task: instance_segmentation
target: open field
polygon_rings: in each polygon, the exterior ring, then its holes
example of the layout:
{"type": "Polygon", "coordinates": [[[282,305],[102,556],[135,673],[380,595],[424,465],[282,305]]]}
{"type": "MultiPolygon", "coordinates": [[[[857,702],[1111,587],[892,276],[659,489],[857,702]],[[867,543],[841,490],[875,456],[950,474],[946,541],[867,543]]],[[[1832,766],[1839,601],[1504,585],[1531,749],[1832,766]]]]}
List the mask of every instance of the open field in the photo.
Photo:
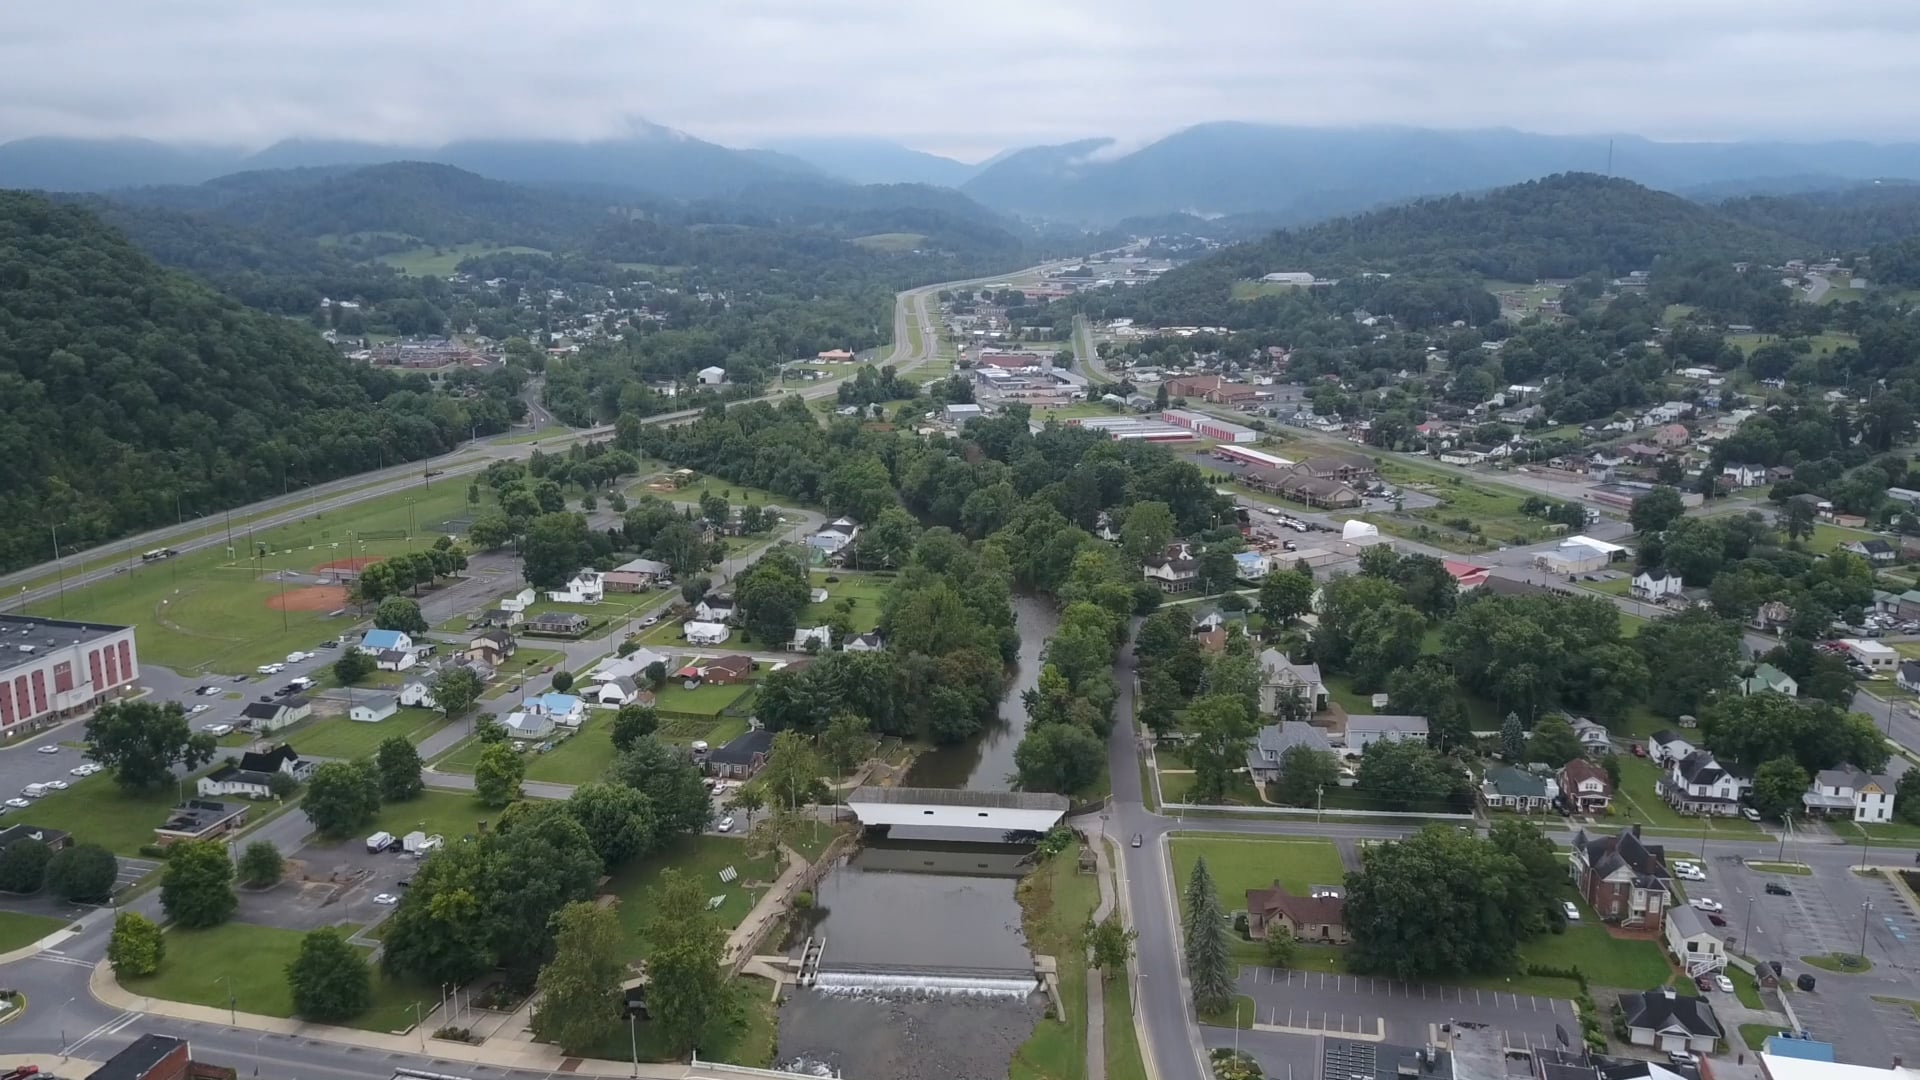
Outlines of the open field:
{"type": "Polygon", "coordinates": [[[1431,495],[1440,501],[1440,506],[1397,513],[1382,511],[1359,515],[1388,531],[1450,547],[1461,545],[1468,551],[1508,544],[1529,544],[1552,538],[1546,521],[1520,513],[1520,506],[1529,494],[1518,489],[1489,483],[1476,476],[1442,466],[1415,465],[1398,459],[1387,459],[1379,466],[1383,480],[1431,495]],[[1457,528],[1456,523],[1463,519],[1479,531],[1457,528]],[[1388,527],[1410,521],[1414,531],[1388,527]],[[1417,529],[1424,524],[1429,531],[1423,534],[1417,529]]]}
{"type": "Polygon", "coordinates": [[[1086,1075],[1087,980],[1099,973],[1089,972],[1080,938],[1099,901],[1098,879],[1078,872],[1076,853],[1069,851],[1054,856],[1022,880],[1018,891],[1028,943],[1035,952],[1055,956],[1059,962],[1059,982],[1067,1019],[1043,1018],[1008,1066],[1010,1080],[1075,1080],[1086,1075]]]}
{"type": "Polygon", "coordinates": [[[306,721],[284,732],[275,733],[271,741],[285,741],[305,756],[351,759],[370,757],[386,739],[399,735],[416,744],[446,725],[444,714],[421,708],[402,708],[393,716],[381,722],[365,723],[338,716],[306,721]]]}
{"type": "Polygon", "coordinates": [[[341,510],[310,515],[295,523],[270,530],[243,530],[236,525],[230,545],[215,546],[149,565],[136,565],[118,576],[29,607],[29,613],[135,625],[141,660],[183,672],[206,671],[237,674],[344,632],[357,618],[331,616],[341,605],[338,592],[316,611],[303,602],[319,568],[334,561],[401,554],[445,531],[462,531],[471,510],[465,500],[465,485],[455,480],[427,488],[411,488],[341,510]],[[277,580],[283,571],[297,576],[292,582],[277,580]],[[265,557],[247,557],[265,547],[265,557]]]}
{"type": "Polygon", "coordinates": [[[728,706],[732,705],[753,689],[751,682],[723,686],[704,684],[692,690],[685,689],[680,682],[669,679],[668,684],[656,696],[657,709],[664,715],[681,714],[718,717],[728,706]]]}
{"type": "MultiPolygon", "coordinates": [[[[14,813],[14,823],[23,823],[65,830],[72,834],[76,843],[99,843],[122,856],[137,856],[139,847],[154,843],[154,829],[165,820],[168,810],[193,793],[192,779],[150,791],[132,794],[124,792],[105,771],[90,777],[71,780],[68,790],[56,791],[35,802],[32,808],[14,813]]],[[[259,804],[255,816],[268,812],[272,803],[259,804]]]]}
{"type": "MultiPolygon", "coordinates": [[[[1814,356],[1826,356],[1843,347],[1858,347],[1858,339],[1850,334],[1838,332],[1825,332],[1808,337],[1814,356]]],[[[1789,340],[1773,334],[1747,333],[1743,334],[1729,334],[1726,338],[1727,343],[1737,348],[1744,354],[1749,355],[1762,345],[1777,341],[1789,340]]]]}
{"type": "Polygon", "coordinates": [[[1244,911],[1246,890],[1269,887],[1277,879],[1290,893],[1305,895],[1312,884],[1344,884],[1345,872],[1334,843],[1323,840],[1275,840],[1189,834],[1173,836],[1170,841],[1177,892],[1183,895],[1196,860],[1204,857],[1219,894],[1223,912],[1244,911]]]}
{"type": "Polygon", "coordinates": [[[826,624],[843,599],[852,598],[855,604],[850,612],[851,628],[854,633],[863,633],[876,629],[881,613],[881,602],[892,583],[891,579],[870,574],[842,571],[815,571],[810,574],[810,585],[815,588],[826,588],[830,595],[824,603],[811,603],[802,610],[798,618],[798,626],[809,627],[826,624]],[[828,577],[835,577],[838,581],[828,582],[828,577]]]}
{"type": "Polygon", "coordinates": [[[490,820],[498,815],[498,811],[482,806],[470,793],[429,788],[410,801],[383,804],[374,823],[365,830],[365,836],[381,830],[399,837],[416,830],[441,835],[449,840],[475,833],[477,822],[490,820]]]}
{"type": "Polygon", "coordinates": [[[925,234],[899,232],[871,234],[852,238],[850,242],[871,251],[894,253],[909,252],[919,247],[926,239],[925,234]]]}
{"type": "MultiPolygon", "coordinates": [[[[560,741],[547,753],[528,752],[522,756],[526,767],[525,780],[578,786],[599,779],[615,756],[611,735],[613,712],[609,710],[589,709],[587,719],[579,730],[560,741]]],[[[435,764],[443,772],[473,773],[484,745],[476,739],[469,739],[435,764]]]]}
{"type": "MultiPolygon", "coordinates": [[[[303,934],[297,931],[239,923],[229,923],[206,930],[169,929],[165,935],[166,951],[158,972],[150,977],[125,980],[122,984],[133,993],[221,1009],[235,1002],[244,1012],[277,1017],[293,1016],[292,994],[284,970],[297,957],[303,934]]],[[[401,983],[381,975],[376,968],[371,979],[372,1002],[362,1014],[344,1022],[345,1026],[380,1032],[404,1031],[413,1024],[415,1002],[429,1010],[438,1000],[437,989],[401,983]]]]}
{"type": "Polygon", "coordinates": [[[378,259],[410,275],[444,277],[453,274],[461,261],[471,256],[496,253],[513,254],[548,254],[542,249],[513,245],[499,245],[483,242],[471,242],[442,248],[425,247],[383,256],[378,259]]]}
{"type": "Polygon", "coordinates": [[[0,912],[0,953],[9,952],[33,943],[66,926],[67,921],[48,917],[12,912],[0,912]]]}
{"type": "MultiPolygon", "coordinates": [[[[1159,777],[1161,795],[1169,803],[1186,802],[1196,779],[1192,772],[1162,772],[1159,777]]],[[[1240,805],[1261,805],[1261,800],[1255,786],[1245,773],[1239,772],[1230,777],[1224,799],[1225,804],[1240,805]]]]}
{"type": "Polygon", "coordinates": [[[713,912],[720,925],[730,930],[738,925],[779,873],[778,857],[749,858],[747,841],[724,836],[680,837],[662,851],[616,870],[604,890],[620,899],[615,911],[628,935],[625,961],[645,958],[639,934],[648,917],[647,892],[656,885],[662,872],[669,868],[681,870],[707,889],[709,896],[725,896],[726,900],[713,912]],[[722,883],[718,874],[730,865],[739,875],[733,884],[722,883]]]}
{"type": "Polygon", "coordinates": [[[1812,534],[1807,541],[1808,549],[1819,554],[1825,554],[1847,543],[1879,539],[1886,541],[1887,537],[1868,531],[1841,527],[1823,522],[1815,522],[1812,534]]]}

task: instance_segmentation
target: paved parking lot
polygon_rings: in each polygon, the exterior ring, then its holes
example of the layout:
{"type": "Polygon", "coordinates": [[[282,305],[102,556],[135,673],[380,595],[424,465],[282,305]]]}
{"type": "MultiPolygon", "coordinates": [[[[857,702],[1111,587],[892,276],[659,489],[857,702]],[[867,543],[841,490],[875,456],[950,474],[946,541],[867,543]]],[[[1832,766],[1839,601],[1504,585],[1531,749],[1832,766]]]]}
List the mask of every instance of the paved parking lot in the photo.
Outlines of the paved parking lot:
{"type": "Polygon", "coordinates": [[[1483,1023],[1504,1031],[1513,1045],[1545,1045],[1557,1042],[1556,1024],[1572,1029],[1577,1024],[1569,1001],[1535,995],[1407,982],[1394,979],[1242,966],[1238,989],[1255,1001],[1257,1024],[1308,1029],[1333,1034],[1361,1033],[1408,1045],[1423,1045],[1439,1025],[1467,1021],[1483,1023]]]}
{"type": "Polygon", "coordinates": [[[417,859],[393,852],[372,854],[357,840],[333,845],[303,847],[289,859],[289,879],[264,893],[240,889],[239,921],[299,930],[349,923],[364,927],[385,918],[393,908],[373,902],[379,894],[399,895],[400,881],[411,878],[418,865],[417,859]]]}

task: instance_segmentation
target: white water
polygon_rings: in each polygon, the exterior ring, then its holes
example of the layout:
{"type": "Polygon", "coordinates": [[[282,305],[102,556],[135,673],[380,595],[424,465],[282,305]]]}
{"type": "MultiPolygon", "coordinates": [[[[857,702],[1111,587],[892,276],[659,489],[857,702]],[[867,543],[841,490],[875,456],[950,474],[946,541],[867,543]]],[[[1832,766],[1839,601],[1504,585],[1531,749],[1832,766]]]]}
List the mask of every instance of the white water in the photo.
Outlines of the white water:
{"type": "Polygon", "coordinates": [[[988,977],[931,973],[926,974],[821,971],[814,985],[822,993],[835,996],[908,997],[942,996],[1023,999],[1038,989],[1037,980],[1031,977],[988,977]]]}

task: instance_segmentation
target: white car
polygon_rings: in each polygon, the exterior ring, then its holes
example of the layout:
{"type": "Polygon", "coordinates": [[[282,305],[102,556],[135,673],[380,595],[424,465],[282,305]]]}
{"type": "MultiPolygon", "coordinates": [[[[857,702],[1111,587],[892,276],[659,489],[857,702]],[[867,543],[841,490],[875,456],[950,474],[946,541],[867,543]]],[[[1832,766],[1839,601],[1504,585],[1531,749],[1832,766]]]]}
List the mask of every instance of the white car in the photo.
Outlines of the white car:
{"type": "Polygon", "coordinates": [[[189,712],[193,716],[204,712],[210,710],[210,705],[204,703],[200,703],[192,706],[189,712]]]}
{"type": "Polygon", "coordinates": [[[35,751],[42,754],[55,754],[59,753],[61,748],[57,744],[51,743],[40,745],[35,751]]]}
{"type": "Polygon", "coordinates": [[[262,675],[270,675],[276,673],[281,666],[269,663],[260,665],[256,668],[256,673],[262,675]]]}
{"type": "Polygon", "coordinates": [[[300,651],[295,651],[287,655],[285,659],[288,664],[300,663],[308,659],[310,654],[300,651]]]}
{"type": "Polygon", "coordinates": [[[219,723],[207,725],[203,730],[207,733],[217,737],[225,736],[233,731],[233,727],[231,724],[219,723]]]}
{"type": "Polygon", "coordinates": [[[724,833],[730,832],[734,824],[734,817],[728,816],[722,819],[716,827],[717,831],[724,833]]]}
{"type": "Polygon", "coordinates": [[[46,787],[54,790],[66,790],[69,786],[67,781],[58,779],[55,779],[44,782],[46,787]]]}
{"type": "Polygon", "coordinates": [[[5,800],[5,805],[12,808],[18,809],[30,807],[31,803],[26,799],[18,797],[15,797],[5,800]]]}
{"type": "Polygon", "coordinates": [[[399,899],[395,894],[382,893],[377,895],[373,898],[373,902],[380,905],[396,905],[399,899]]]}
{"type": "Polygon", "coordinates": [[[1581,921],[1581,916],[1579,911],[1575,904],[1570,901],[1563,901],[1563,911],[1568,922],[1576,922],[1581,921]]]}
{"type": "Polygon", "coordinates": [[[1724,910],[1723,906],[1720,902],[1706,898],[1697,898],[1689,901],[1690,905],[1698,910],[1711,913],[1718,913],[1724,910]]]}
{"type": "Polygon", "coordinates": [[[1730,978],[1723,974],[1717,974],[1714,979],[1715,986],[1720,992],[1730,994],[1734,992],[1734,986],[1730,978]]]}
{"type": "Polygon", "coordinates": [[[97,767],[90,763],[77,766],[69,770],[71,776],[84,777],[91,775],[97,767]]]}

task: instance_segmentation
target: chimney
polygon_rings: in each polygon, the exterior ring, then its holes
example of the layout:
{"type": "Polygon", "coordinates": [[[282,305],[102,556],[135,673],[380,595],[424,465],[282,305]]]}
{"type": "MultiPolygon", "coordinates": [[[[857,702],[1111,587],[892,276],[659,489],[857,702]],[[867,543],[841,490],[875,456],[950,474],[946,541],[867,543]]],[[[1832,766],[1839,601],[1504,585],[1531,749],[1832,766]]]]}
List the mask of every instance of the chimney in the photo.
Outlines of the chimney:
{"type": "Polygon", "coordinates": [[[1670,985],[1662,987],[1662,992],[1665,998],[1671,1001],[1677,997],[1675,989],[1670,985]]]}
{"type": "Polygon", "coordinates": [[[1637,839],[1641,837],[1642,833],[1642,826],[1636,822],[1631,828],[1633,836],[1637,839]]]}

